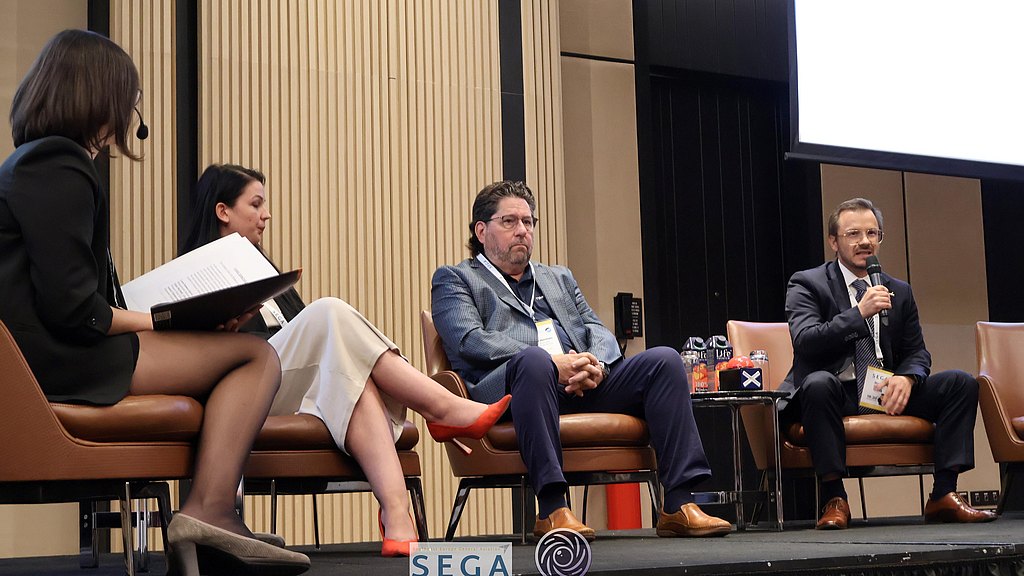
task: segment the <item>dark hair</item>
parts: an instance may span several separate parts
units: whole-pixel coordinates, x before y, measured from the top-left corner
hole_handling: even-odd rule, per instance
[[[879,229],[883,229],[883,219],[881,211],[869,200],[862,198],[853,198],[840,203],[833,211],[830,215],[828,221],[828,236],[838,236],[838,219],[843,212],[868,210],[872,211],[878,224]]]
[[[190,205],[190,219],[188,232],[183,243],[180,244],[179,254],[183,254],[220,238],[220,222],[217,218],[215,208],[219,202],[233,207],[247,185],[255,181],[265,185],[265,176],[259,171],[237,165],[227,164],[212,164],[204,171],[193,190]]]
[[[128,145],[129,130],[140,84],[137,70],[128,53],[108,38],[90,31],[70,29],[58,33],[45,46],[15,92],[10,114],[13,141],[15,146],[48,136],[64,136],[91,151],[101,151],[105,139],[112,135],[117,150],[135,161],[142,157],[133,153]]]
[[[472,220],[469,225],[470,236],[466,246],[474,257],[484,252],[484,248],[481,242],[477,239],[475,231],[475,224],[480,221],[487,222],[491,219],[497,210],[500,202],[503,198],[520,198],[526,201],[533,215],[536,216],[536,201],[534,195],[528,186],[523,181],[512,181],[506,180],[492,183],[486,186],[478,193],[474,202],[472,212]]]

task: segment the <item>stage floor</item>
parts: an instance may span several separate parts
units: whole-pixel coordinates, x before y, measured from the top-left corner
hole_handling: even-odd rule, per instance
[[[592,565],[589,573],[605,575],[668,574],[731,574],[800,573],[808,574],[892,572],[927,566],[931,569],[982,563],[1022,566],[1024,562],[1024,512],[1009,512],[993,523],[974,525],[927,525],[918,517],[855,520],[848,531],[815,531],[810,523],[792,523],[781,533],[753,528],[716,539],[661,539],[651,530],[599,532],[597,541],[592,544]],[[375,576],[409,575],[408,559],[379,558],[379,542],[325,546],[319,551],[306,546],[296,548],[310,555],[313,565],[307,574],[318,576],[371,573]],[[0,575],[67,576],[111,576],[123,574],[119,555],[104,555],[98,570],[79,570],[77,556],[0,560]],[[513,545],[512,574],[540,574],[534,562],[535,544],[517,545]],[[150,574],[163,575],[165,567],[162,554],[153,553]],[[508,536],[482,539],[488,541],[514,541]]]

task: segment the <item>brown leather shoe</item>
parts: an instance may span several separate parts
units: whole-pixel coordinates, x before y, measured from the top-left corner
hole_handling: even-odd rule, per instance
[[[546,518],[542,519],[538,517],[535,524],[534,531],[534,535],[539,538],[554,529],[561,528],[567,528],[575,531],[579,533],[588,541],[593,541],[596,537],[595,531],[579,521],[568,507],[562,507],[554,511]]]
[[[669,514],[660,511],[657,526],[657,536],[662,537],[695,537],[722,536],[732,531],[732,527],[730,523],[722,519],[705,514],[695,503],[688,503],[680,507],[679,511]]]
[[[816,529],[823,530],[828,530],[847,529],[851,515],[848,503],[843,497],[834,497],[827,502],[823,508],[821,517],[816,525]]]
[[[958,493],[951,492],[937,500],[929,499],[926,505],[924,514],[926,522],[931,523],[975,523],[992,521],[996,519],[996,514],[990,511],[978,510],[970,506],[962,500]]]

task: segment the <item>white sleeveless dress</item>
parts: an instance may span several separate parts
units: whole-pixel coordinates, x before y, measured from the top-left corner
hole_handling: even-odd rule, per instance
[[[270,411],[270,416],[300,413],[311,414],[324,421],[339,448],[346,453],[345,439],[354,408],[377,361],[388,350],[400,351],[394,343],[348,303],[336,298],[320,298],[306,307],[268,340],[280,357],[282,369],[282,382]],[[391,422],[394,442],[401,435],[406,419],[406,407],[380,390],[380,394]]]

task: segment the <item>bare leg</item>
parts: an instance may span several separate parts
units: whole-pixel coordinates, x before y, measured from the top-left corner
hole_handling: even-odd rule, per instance
[[[429,421],[442,423],[453,426],[464,426],[472,424],[486,409],[486,405],[454,395],[442,386],[413,367],[393,351],[387,351],[379,358],[371,373],[371,378],[380,390],[422,415]]]
[[[345,447],[360,465],[382,510],[382,519],[388,538],[396,540],[412,540],[417,536],[409,514],[409,501],[400,462],[391,440],[393,432],[390,420],[372,377],[367,383],[353,411],[346,436]],[[406,363],[399,358],[400,363]]]
[[[177,394],[206,399],[202,428],[198,448],[191,492],[181,511],[204,522],[240,534],[252,536],[234,510],[235,493],[254,440],[265,421],[281,378],[280,364],[274,349],[261,339],[250,335],[229,333],[140,332],[140,353],[130,390],[132,395]]]

